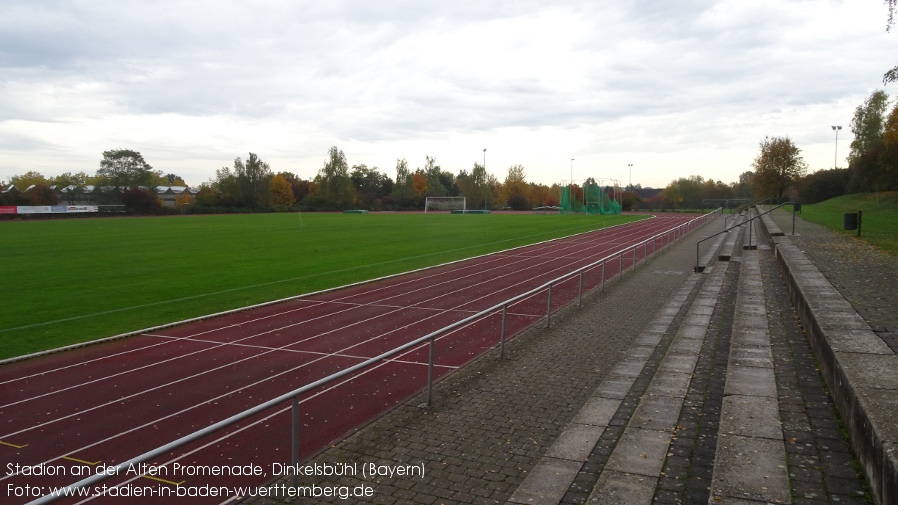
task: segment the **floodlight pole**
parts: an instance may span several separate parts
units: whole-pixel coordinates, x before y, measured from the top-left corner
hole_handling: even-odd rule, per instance
[[[573,181],[574,183],[573,174],[573,164],[574,158],[571,158],[570,173],[570,182],[569,187],[570,185],[569,192],[569,201],[571,196],[573,196]]]
[[[834,169],[838,168],[837,167],[837,161],[838,139],[838,131],[842,129],[842,128],[841,124],[837,126],[831,126],[831,127],[835,132],[836,136],[835,137],[835,146],[834,165]]]
[[[483,162],[484,176],[486,176],[486,172],[485,167],[486,169],[486,163],[485,158],[486,160],[486,154],[485,154],[487,150],[486,148],[483,148]],[[486,209],[486,198],[484,198],[484,212]]]
[[[628,164],[629,172],[629,188],[632,192],[632,168],[633,164],[631,163],[632,164]]]

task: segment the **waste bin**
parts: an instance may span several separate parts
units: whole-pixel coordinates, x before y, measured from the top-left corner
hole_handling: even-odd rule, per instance
[[[854,230],[858,228],[858,213],[845,213],[844,216],[844,222],[843,222],[845,230]]]

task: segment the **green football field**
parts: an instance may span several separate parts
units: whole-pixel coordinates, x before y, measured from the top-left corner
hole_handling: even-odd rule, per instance
[[[263,302],[311,292],[636,220],[644,216],[614,215],[610,216],[507,214],[475,215],[421,214],[282,214],[269,214],[90,219],[0,221],[0,264],[4,265],[2,303],[0,307],[0,359],[95,339]]]

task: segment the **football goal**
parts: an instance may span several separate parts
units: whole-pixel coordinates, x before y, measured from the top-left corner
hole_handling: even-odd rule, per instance
[[[425,213],[432,211],[453,211],[466,213],[466,197],[446,197],[428,196],[425,200]]]

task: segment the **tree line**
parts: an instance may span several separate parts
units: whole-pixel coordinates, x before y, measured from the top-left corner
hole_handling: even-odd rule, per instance
[[[167,211],[199,213],[290,211],[335,211],[352,209],[379,210],[421,210],[428,196],[464,196],[469,209],[497,209],[530,210],[535,207],[559,206],[561,188],[558,184],[546,185],[527,181],[525,168],[519,164],[508,166],[503,180],[490,173],[479,163],[455,173],[440,166],[435,157],[426,156],[422,167],[412,169],[407,159],[397,158],[393,177],[365,164],[350,165],[343,151],[335,146],[329,149],[322,167],[313,179],[305,179],[287,171],[276,171],[256,153],[249,153],[246,158],[236,157],[231,165],[216,170],[214,177],[198,186],[195,195],[185,195],[178,209],[162,209],[154,188],[161,186],[187,186],[180,176],[153,169],[138,151],[127,149],[117,149],[104,152],[96,174],[68,173],[49,179],[34,171],[12,177],[9,182],[21,190],[31,187],[27,192],[0,195],[0,205],[54,205],[58,203],[73,203],[91,186],[93,202],[100,204],[124,204],[129,210],[148,213]],[[619,200],[624,210],[649,209],[704,209],[726,200],[751,197],[744,173],[739,182],[730,184],[695,176],[675,180],[663,190],[633,186],[622,189],[604,188]],[[63,197],[74,201],[60,202],[58,188],[71,188]],[[576,183],[571,185],[571,195],[582,194],[583,187]]]

